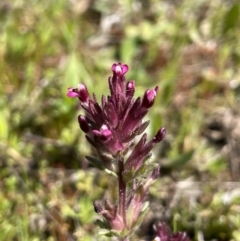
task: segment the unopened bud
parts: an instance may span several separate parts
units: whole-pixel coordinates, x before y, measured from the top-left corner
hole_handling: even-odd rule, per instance
[[[89,94],[87,88],[84,84],[80,84],[78,85],[79,99],[83,102],[87,102],[87,101],[89,98]]]
[[[162,140],[165,136],[166,133],[166,129],[163,127],[161,127],[153,139],[154,143],[158,143],[158,142],[162,141]]]
[[[78,120],[81,130],[85,132],[86,133],[88,133],[90,129],[87,122],[86,118],[82,115],[79,115],[78,118]]]
[[[94,135],[99,137],[104,141],[105,141],[109,139],[112,135],[112,133],[108,128],[106,125],[102,125],[102,128],[101,126],[100,131],[96,130],[93,130],[93,133],[96,134]]]
[[[98,201],[94,201],[93,203],[94,209],[96,213],[100,213],[103,209]]]
[[[142,102],[142,106],[148,109],[149,108],[154,104],[154,101],[158,90],[158,86],[156,87],[154,88],[156,89],[147,90],[145,91]]]
[[[135,82],[133,81],[129,81],[126,86],[126,96],[129,97],[133,97],[135,90]]]

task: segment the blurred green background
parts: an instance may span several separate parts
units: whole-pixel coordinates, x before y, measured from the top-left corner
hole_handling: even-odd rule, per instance
[[[33,0],[1,0],[0,7],[0,240],[19,240],[23,241],[106,240],[96,236],[97,229],[95,222],[98,216],[93,212],[92,201],[106,196],[105,190],[111,185],[111,178],[89,166],[83,156],[95,153],[86,142],[78,126],[77,117],[81,112],[75,100],[66,97],[67,87],[76,87],[81,81],[87,85],[90,93],[95,92],[99,100],[102,94],[108,95],[107,80],[111,73],[111,64],[120,61],[129,65],[130,69],[126,78],[136,80],[136,96],[142,96],[145,89],[159,85],[159,92],[154,106],[147,117],[152,121],[148,133],[151,138],[161,125],[167,128],[167,137],[154,151],[154,157],[161,165],[161,175],[150,191],[151,210],[139,232],[139,239],[150,240],[152,233],[151,224],[156,220],[165,220],[173,230],[186,230],[192,240],[240,240],[240,139],[240,112],[238,108],[240,99],[240,5],[238,1],[210,0],[187,1],[177,0],[124,0],[120,1],[100,0],[51,0],[47,1]]]

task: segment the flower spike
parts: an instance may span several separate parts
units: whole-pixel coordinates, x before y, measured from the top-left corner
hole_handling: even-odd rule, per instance
[[[105,220],[104,222],[109,230],[108,236],[115,236],[121,238],[118,240],[129,240],[130,235],[137,229],[147,209],[147,205],[144,205],[146,196],[148,195],[151,184],[158,178],[160,169],[159,165],[147,162],[147,160],[151,155],[152,148],[165,137],[166,129],[162,126],[153,138],[148,141],[147,134],[144,132],[150,121],[143,120],[154,103],[158,92],[158,85],[153,89],[149,89],[144,92],[143,96],[134,98],[135,90],[135,80],[126,81],[125,75],[128,71],[128,65],[119,62],[112,65],[112,75],[108,80],[110,95],[102,95],[101,102],[98,102],[94,93],[90,98],[87,87],[83,84],[79,84],[77,88],[68,88],[67,96],[71,98],[79,98],[80,105],[85,113],[78,116],[78,120],[81,130],[85,133],[87,141],[95,148],[100,158],[87,158],[94,166],[117,179],[118,183],[118,204],[113,204],[108,200],[106,200],[103,207],[97,200],[93,204],[95,211],[101,215]],[[156,235],[155,241],[188,241],[184,233],[179,233],[170,235],[165,225],[159,225],[155,227]],[[135,138],[139,135],[143,135],[137,143]]]

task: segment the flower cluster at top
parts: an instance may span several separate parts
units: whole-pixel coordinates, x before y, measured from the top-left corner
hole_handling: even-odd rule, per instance
[[[69,88],[68,91],[67,96],[72,98],[76,97],[80,100],[80,104],[85,111],[85,115],[79,115],[78,120],[82,131],[86,133],[87,140],[95,147],[104,163],[104,166],[111,169],[111,161],[126,154],[132,142],[136,136],[142,134],[149,124],[149,121],[142,121],[149,109],[154,103],[155,98],[158,91],[158,86],[153,89],[146,90],[142,98],[139,97],[135,99],[133,98],[135,90],[135,81],[129,81],[127,83],[124,76],[128,70],[128,66],[120,63],[114,63],[112,67],[113,76],[108,79],[109,84],[110,94],[109,96],[102,96],[101,105],[97,102],[95,94],[91,99],[87,87],[83,84],[79,84],[77,88]],[[161,128],[150,142],[146,143],[147,136],[144,134],[139,142],[135,147],[125,163],[125,170],[133,169],[135,171],[140,168],[144,160],[155,144],[161,141],[165,135],[165,128]]]

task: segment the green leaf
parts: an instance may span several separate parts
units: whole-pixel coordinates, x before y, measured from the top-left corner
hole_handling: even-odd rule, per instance
[[[131,227],[133,231],[137,229],[142,223],[149,209],[149,202],[145,202],[142,207],[141,211],[138,218],[136,222],[133,226],[134,227]]]
[[[104,229],[100,229],[98,233],[98,235],[102,235],[101,236],[103,235],[109,237],[115,237],[113,236],[117,237],[120,237],[120,232],[113,230]]]
[[[194,153],[194,150],[193,150],[186,152],[182,154],[175,159],[171,162],[166,163],[162,163],[162,167],[163,166],[167,168],[176,168],[184,166],[185,164],[191,160]]]
[[[117,174],[114,172],[106,168],[104,169],[105,173],[106,173],[114,177],[114,178],[118,178]]]
[[[86,156],[86,159],[94,166],[99,169],[104,171],[106,173],[114,177],[114,178],[118,178],[117,174],[111,170],[107,169],[103,164],[102,161],[94,157],[90,156]]]
[[[129,170],[126,170],[122,173],[123,179],[126,183],[134,179],[135,175],[134,174],[133,169]]]
[[[96,223],[97,227],[98,226],[103,230],[107,230],[109,228],[109,224],[104,220],[105,221],[97,219],[95,223]]]
[[[139,175],[145,175],[151,172],[156,168],[157,168],[158,164],[156,163],[148,163],[150,164],[146,164],[141,167],[138,171],[139,171]]]
[[[104,170],[105,168],[101,160],[98,159],[94,157],[90,156],[86,156],[86,158],[90,163],[91,164],[97,168],[101,170]]]
[[[239,20],[240,9],[240,5],[238,4],[234,4],[236,5],[232,5],[232,6],[226,13],[223,19],[223,24],[222,33],[224,34],[228,32],[229,30],[234,28],[237,24]]]

